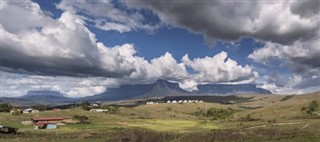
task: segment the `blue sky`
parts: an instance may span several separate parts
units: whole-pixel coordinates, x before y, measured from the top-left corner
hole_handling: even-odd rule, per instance
[[[318,40],[320,36],[319,19],[319,2],[311,1],[300,2],[292,1],[266,2],[260,1],[254,2],[246,1],[242,2],[232,1],[227,2],[193,1],[163,1],[155,2],[135,0],[111,1],[107,0],[95,1],[61,1],[27,0],[20,3],[13,1],[3,1],[1,8],[2,15],[1,24],[1,29],[4,33],[1,49],[4,53],[1,57],[1,77],[11,81],[1,84],[1,88],[23,88],[19,90],[14,89],[2,92],[1,95],[16,94],[14,96],[24,95],[28,90],[39,89],[54,89],[72,97],[91,95],[103,92],[108,88],[124,84],[141,83],[151,83],[159,79],[164,79],[178,82],[181,88],[189,91],[196,90],[196,85],[206,83],[252,83],[269,90],[276,94],[303,93],[317,91],[320,85],[320,68]],[[25,83],[11,83],[20,80]],[[69,80],[70,84],[60,83]],[[16,58],[11,57],[16,54]]]
[[[96,34],[98,40],[102,42],[109,47],[127,43],[131,43],[135,45],[138,51],[137,55],[141,56],[148,60],[158,57],[162,55],[167,52],[172,53],[175,59],[180,60],[187,53],[191,59],[199,57],[213,56],[222,51],[227,52],[230,58],[237,60],[238,64],[245,65],[251,60],[247,60],[247,56],[252,53],[254,49],[263,47],[263,43],[255,42],[253,38],[245,37],[236,41],[225,41],[221,40],[211,45],[207,44],[201,35],[192,33],[184,29],[171,27],[162,27],[152,33],[147,32],[142,30],[137,30],[124,33],[121,33],[115,30],[107,31],[102,30],[95,27],[96,26],[88,24],[88,28]],[[56,9],[55,5],[59,2],[52,1],[34,0],[34,2],[37,2],[43,10],[49,11],[53,14],[52,17],[55,18],[59,18],[62,12],[60,9]],[[158,17],[151,13],[153,12],[149,10],[147,11],[143,11],[142,13],[148,21],[150,23],[156,23],[160,22]],[[234,46],[231,42],[236,42]],[[112,1],[115,6],[116,2]]]

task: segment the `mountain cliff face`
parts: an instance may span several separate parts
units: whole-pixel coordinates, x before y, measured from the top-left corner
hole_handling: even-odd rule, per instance
[[[189,93],[182,89],[181,89],[177,83],[171,83],[167,81],[163,80],[160,80],[155,83],[149,84],[129,85],[123,85],[118,88],[111,88],[107,89],[107,91],[101,94],[87,97],[83,98],[84,100],[93,101],[115,101],[133,99],[156,97],[168,96],[185,95]]]
[[[244,93],[251,94],[271,94],[271,92],[267,90],[261,88],[257,88],[256,85],[252,84],[237,84],[233,85],[225,84],[207,84],[203,85],[197,85],[198,91],[193,92],[195,93],[212,95],[213,94],[220,94],[224,95],[235,94],[246,94]]]
[[[188,92],[184,90],[179,87],[178,83],[172,83],[165,80],[160,80],[155,83],[151,84],[129,85],[124,85],[117,88],[110,88],[105,92],[101,94],[84,98],[85,100],[92,101],[115,101],[132,99],[149,98],[154,97],[175,96],[198,95],[223,95],[240,94],[244,93],[251,94],[271,94],[271,92],[267,90],[261,88],[257,88],[255,84],[240,84],[236,85],[220,84],[212,84],[198,85],[198,91]]]

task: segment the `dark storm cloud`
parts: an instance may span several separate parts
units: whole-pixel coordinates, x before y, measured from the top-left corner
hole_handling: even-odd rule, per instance
[[[131,69],[126,69],[114,71],[103,68],[103,63],[99,62],[98,57],[90,57],[86,56],[82,58],[72,58],[52,56],[29,55],[23,50],[19,50],[20,47],[12,47],[16,45],[11,44],[11,46],[3,42],[0,48],[2,53],[0,57],[1,62],[1,66],[4,67],[14,69],[5,71],[17,72],[20,68],[27,72],[44,75],[50,75],[57,76],[55,75],[76,76],[80,77],[93,76],[116,77],[121,77],[127,75],[129,75],[135,70]],[[119,60],[119,63],[124,61]]]
[[[320,9],[320,1],[316,0],[306,0],[302,1],[295,1],[290,5],[290,9],[292,12],[293,13],[301,16],[304,17],[308,18],[309,17],[319,13]]]
[[[284,44],[291,44],[296,40],[307,35],[314,31],[317,27],[313,19],[303,19],[295,17],[297,15],[310,15],[309,18],[319,13],[318,2],[300,2],[292,6],[292,14],[288,6],[292,3],[286,2],[266,2],[244,1],[229,1],[225,2],[221,1],[201,1],[196,0],[180,1],[156,1],[134,0],[129,0],[125,2],[129,7],[138,8],[145,8],[150,9],[159,16],[162,21],[163,22],[174,27],[184,28],[195,33],[204,35],[204,38],[209,42],[219,39],[228,40],[236,40],[241,37],[246,36],[279,43]],[[310,7],[312,12],[304,9]]]

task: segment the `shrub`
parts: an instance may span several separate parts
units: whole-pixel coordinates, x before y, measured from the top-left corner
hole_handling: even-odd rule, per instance
[[[90,119],[88,117],[83,115],[84,116],[79,115],[75,115],[74,114],[73,119],[76,120],[80,121],[80,123],[89,123],[88,120]]]
[[[243,122],[244,121],[256,121],[261,120],[259,118],[255,118],[250,115],[252,114],[249,114],[245,117],[238,118],[240,119],[238,120]]]
[[[10,114],[14,115],[21,115],[23,113],[20,111],[15,111]]]
[[[119,113],[120,109],[118,106],[105,105],[101,107],[104,109],[105,109],[109,110],[105,113],[111,114],[115,114]]]
[[[318,111],[319,103],[318,105],[317,101],[313,100],[307,107],[303,106],[301,109],[302,112],[306,112],[306,113],[311,115],[315,113],[314,112]]]

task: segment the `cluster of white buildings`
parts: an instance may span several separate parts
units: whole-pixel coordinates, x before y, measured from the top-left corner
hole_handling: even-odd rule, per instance
[[[203,100],[171,100],[173,101],[168,100],[167,103],[203,103]]]
[[[108,112],[110,110],[106,109],[90,109],[91,112]]]
[[[149,105],[150,104],[159,104],[159,102],[158,102],[149,101],[145,103]]]
[[[165,103],[174,103],[172,104],[177,103],[203,103],[203,100],[169,100]],[[164,103],[166,102],[157,102],[149,101],[145,103],[148,105],[155,104]]]

